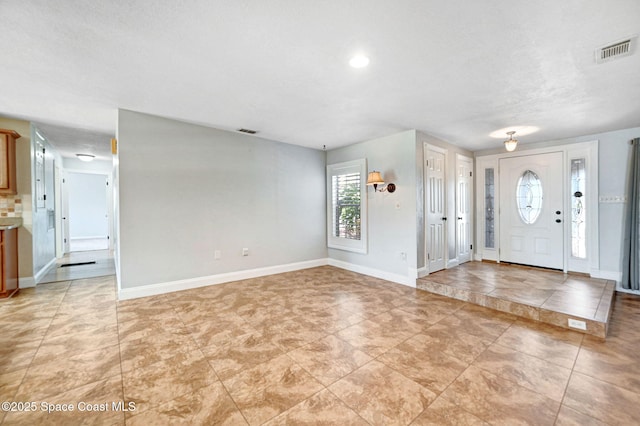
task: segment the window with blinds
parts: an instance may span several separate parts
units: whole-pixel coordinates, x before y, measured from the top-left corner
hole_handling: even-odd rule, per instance
[[[359,240],[361,239],[361,196],[360,192],[361,177],[360,173],[343,174],[332,176],[332,191],[333,221],[332,232],[335,237]]]
[[[366,187],[364,179],[366,178],[366,159],[341,163],[327,166],[327,223],[328,247],[364,253],[367,249],[366,240],[366,203]]]

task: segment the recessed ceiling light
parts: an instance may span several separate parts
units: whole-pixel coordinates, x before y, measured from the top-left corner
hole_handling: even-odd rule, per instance
[[[368,65],[370,61],[368,57],[364,55],[356,55],[351,58],[349,62],[350,66],[354,68],[365,68],[363,67],[369,66]]]
[[[87,162],[93,161],[95,157],[94,155],[86,154],[76,154],[79,160]]]

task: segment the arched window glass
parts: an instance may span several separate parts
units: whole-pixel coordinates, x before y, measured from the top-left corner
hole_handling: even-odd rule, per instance
[[[536,222],[541,213],[543,196],[542,185],[538,176],[530,170],[526,170],[518,181],[516,191],[516,200],[518,212],[522,221],[526,224],[532,224]]]

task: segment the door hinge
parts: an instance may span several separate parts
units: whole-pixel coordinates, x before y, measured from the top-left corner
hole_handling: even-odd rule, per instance
[[[62,183],[65,183],[66,182],[64,178],[62,179]]]
[[[470,170],[470,177],[472,177],[472,172]]]
[[[471,251],[473,249],[473,245],[471,243],[470,247]]]
[[[43,200],[46,201],[46,194],[43,195]]]

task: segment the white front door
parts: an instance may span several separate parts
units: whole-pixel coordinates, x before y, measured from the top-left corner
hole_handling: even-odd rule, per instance
[[[426,185],[425,197],[426,223],[426,242],[427,262],[428,272],[433,272],[444,269],[446,265],[446,249],[447,245],[446,236],[446,227],[445,178],[445,152],[435,147],[428,147],[425,155]]]
[[[564,227],[563,196],[563,154],[558,152],[500,159],[499,165],[500,183],[499,197],[500,203],[500,261],[558,269],[564,269],[563,244]]]
[[[464,263],[470,261],[471,253],[471,188],[473,163],[471,158],[463,156],[458,154],[456,158],[456,222],[457,258],[459,263]]]

